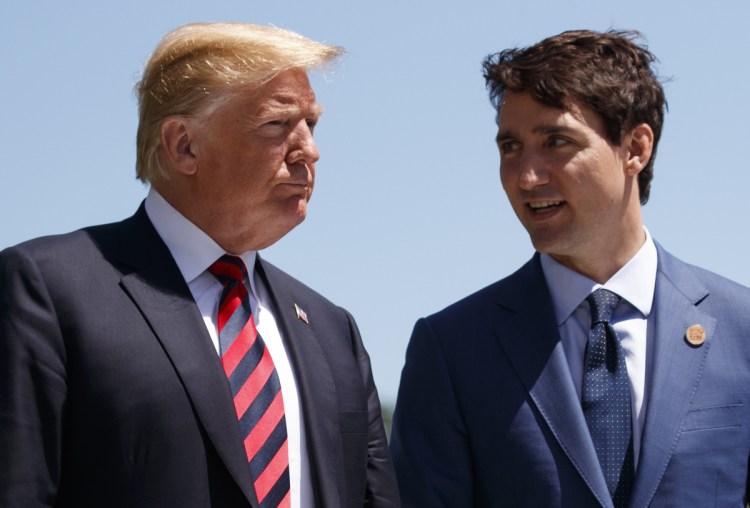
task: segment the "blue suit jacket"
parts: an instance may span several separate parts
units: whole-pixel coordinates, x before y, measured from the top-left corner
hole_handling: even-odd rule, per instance
[[[555,320],[549,293],[537,255],[516,273],[417,323],[407,353],[394,420],[391,446],[404,506],[445,507],[608,507],[612,505],[569,371]],[[748,491],[748,460],[750,456],[750,289],[680,261],[659,247],[654,308],[655,327],[652,370],[646,386],[649,398],[631,507],[741,507]],[[687,327],[701,324],[708,334],[704,344],[696,348],[684,340]]]
[[[122,222],[31,241],[0,252],[0,507],[258,507],[227,380],[196,304],[169,251],[155,231],[142,206],[133,217]],[[347,508],[353,506],[392,507],[399,502],[369,360],[351,315],[262,259],[257,267],[267,286],[298,386],[316,506]],[[308,323],[296,318],[295,303],[307,311]]]

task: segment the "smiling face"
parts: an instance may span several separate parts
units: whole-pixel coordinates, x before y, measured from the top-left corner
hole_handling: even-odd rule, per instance
[[[302,70],[290,70],[281,73],[259,90],[235,93],[204,119],[177,119],[165,121],[163,132],[164,144],[170,153],[171,166],[177,169],[176,176],[157,188],[171,204],[210,236],[229,253],[238,253],[268,247],[304,220],[314,183],[315,165],[320,156],[313,138],[314,127],[322,111],[309,84],[306,72]]]
[[[548,253],[563,264],[599,282],[604,282],[631,258],[643,243],[645,236],[642,227],[636,177],[643,165],[643,156],[648,157],[640,143],[648,126],[642,126],[625,135],[618,146],[606,140],[603,122],[599,116],[588,108],[573,104],[567,111],[547,106],[533,99],[530,94],[507,92],[500,109],[497,141],[500,153],[500,174],[503,187],[517,216],[528,233],[536,250]]]

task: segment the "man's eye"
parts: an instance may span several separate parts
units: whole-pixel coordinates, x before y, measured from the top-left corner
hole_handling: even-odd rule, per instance
[[[566,138],[555,136],[549,138],[547,142],[547,146],[552,147],[558,147],[565,146],[571,143]]]
[[[265,136],[272,137],[278,136],[282,134],[286,128],[287,121],[281,119],[277,120],[271,120],[264,123],[259,127],[258,131],[261,135]]]
[[[306,121],[307,125],[311,133],[312,132],[313,132],[317,124],[317,120],[309,119],[307,120]]]
[[[499,150],[501,154],[505,155],[511,153],[519,149],[519,143],[515,141],[511,140],[505,140],[507,141],[502,141],[498,143]]]

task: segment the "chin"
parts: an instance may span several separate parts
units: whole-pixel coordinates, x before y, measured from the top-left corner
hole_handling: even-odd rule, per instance
[[[304,221],[306,217],[306,208],[302,207],[297,209],[290,213],[287,213],[284,219],[277,222],[276,230],[280,233],[279,238],[287,234]]]
[[[306,218],[307,212],[307,204],[308,200],[306,199],[301,199],[296,203],[295,208],[294,216],[296,217],[297,221],[296,225],[302,222]]]
[[[546,253],[552,255],[558,254],[561,251],[565,250],[563,247],[564,243],[561,239],[550,235],[530,235],[531,242],[535,250],[541,253]]]
[[[254,248],[249,250],[261,250],[271,246],[281,239],[294,229],[296,224],[285,227],[278,227],[273,231],[268,231],[261,242],[258,243]]]

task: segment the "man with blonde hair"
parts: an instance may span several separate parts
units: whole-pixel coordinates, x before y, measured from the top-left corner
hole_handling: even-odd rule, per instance
[[[141,114],[137,138],[137,177],[151,186],[147,197],[134,216],[121,222],[27,242],[0,252],[0,454],[5,461],[0,476],[0,506],[274,507],[398,506],[398,497],[369,360],[351,315],[259,257],[257,251],[276,242],[304,219],[319,156],[312,132],[322,112],[308,81],[307,72],[336,60],[343,50],[282,29],[244,24],[186,24],[165,36],[149,60],[137,89]]]

